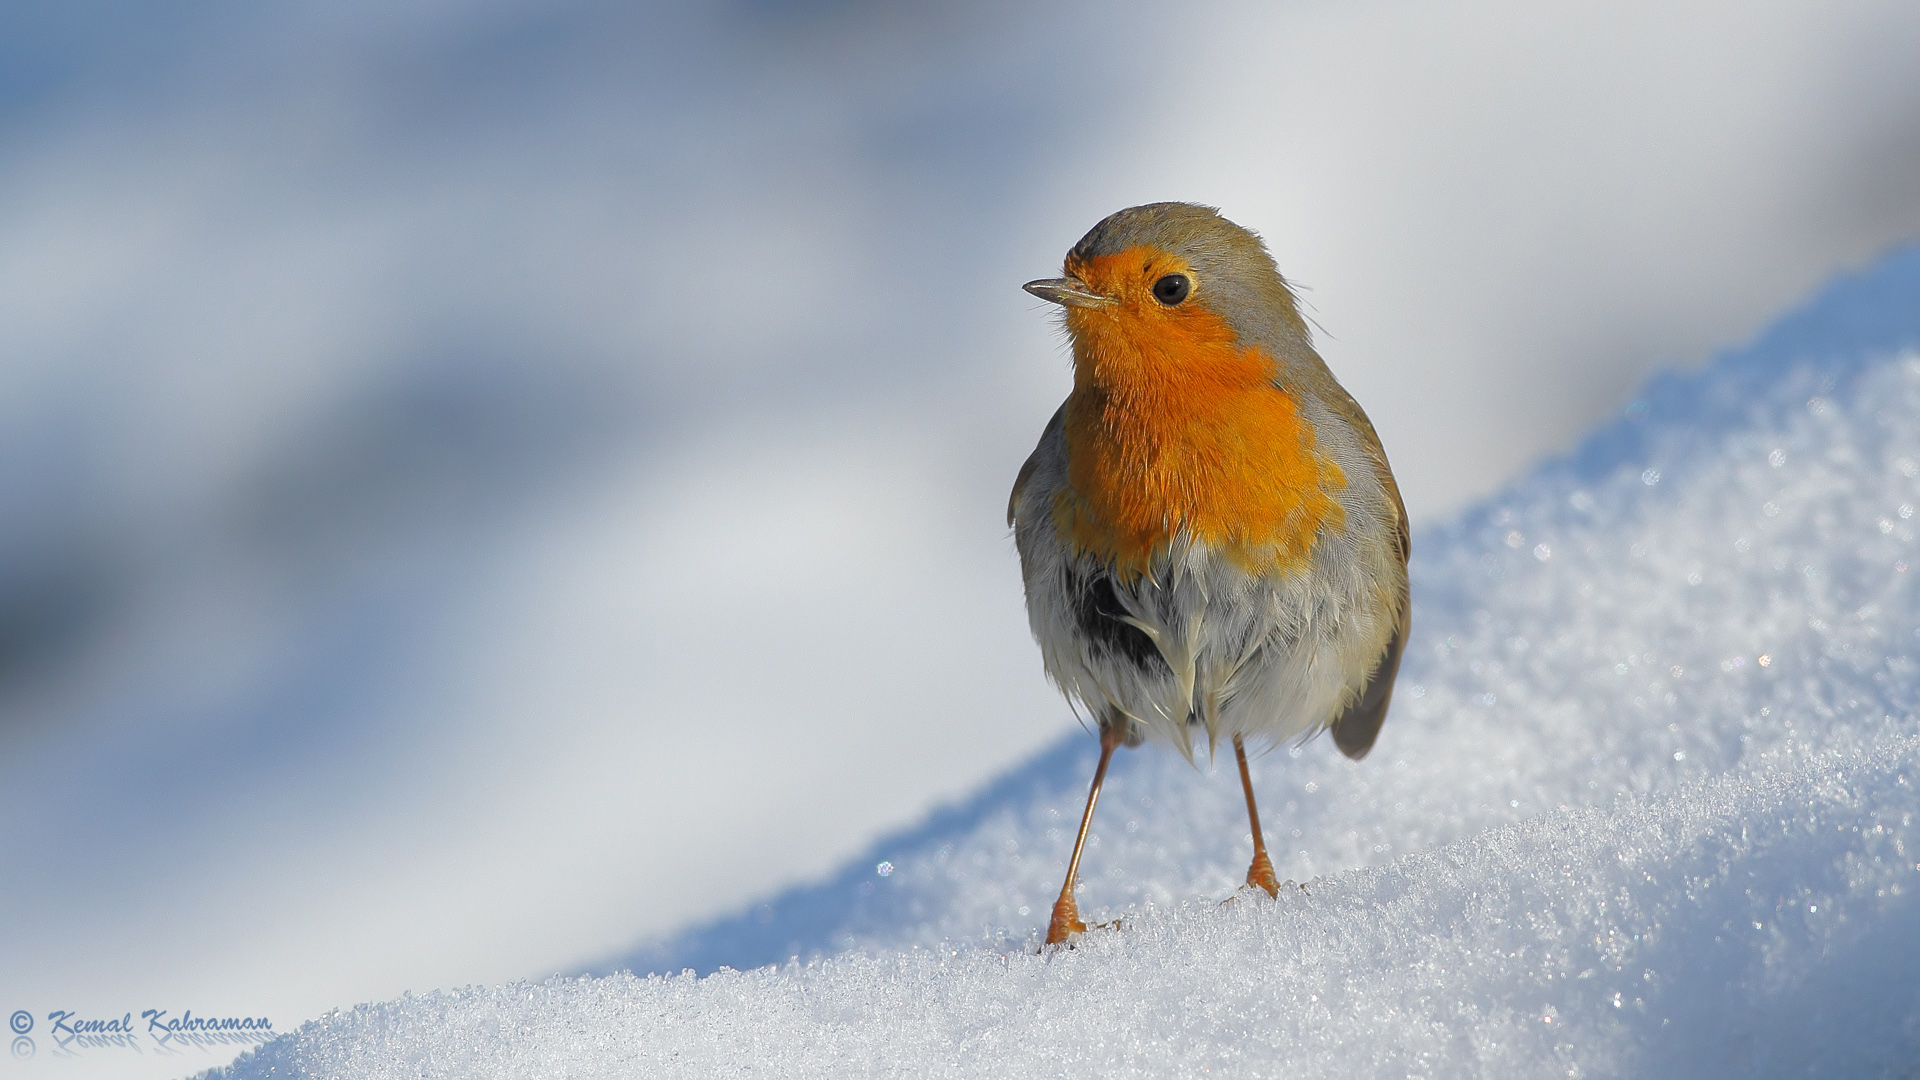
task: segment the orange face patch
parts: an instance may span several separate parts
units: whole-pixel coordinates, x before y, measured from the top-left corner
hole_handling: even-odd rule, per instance
[[[1075,366],[1075,389],[1067,401],[1064,432],[1069,454],[1068,486],[1054,500],[1055,523],[1070,544],[1129,574],[1141,574],[1179,532],[1208,543],[1250,570],[1300,571],[1307,565],[1314,538],[1322,527],[1341,527],[1344,512],[1330,493],[1346,485],[1340,468],[1318,452],[1312,429],[1292,397],[1273,383],[1277,365],[1263,350],[1238,346],[1230,326],[1203,303],[1206,286],[1183,260],[1155,248],[1145,247],[1069,263],[1066,271],[1116,303],[1067,309]],[[1193,295],[1180,305],[1164,306],[1150,292],[1154,280],[1176,271],[1194,278]]]

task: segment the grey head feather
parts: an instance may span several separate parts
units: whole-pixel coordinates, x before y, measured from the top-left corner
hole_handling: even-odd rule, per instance
[[[1192,299],[1225,319],[1242,345],[1263,348],[1284,365],[1312,353],[1310,337],[1290,289],[1259,235],[1221,216],[1216,208],[1184,202],[1158,202],[1120,210],[1098,223],[1069,251],[1068,262],[1115,254],[1147,245],[1185,259],[1192,267],[1196,285]]]

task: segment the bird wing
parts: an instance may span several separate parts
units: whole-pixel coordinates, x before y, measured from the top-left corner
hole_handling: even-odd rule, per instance
[[[1363,410],[1321,364],[1311,371],[1315,384],[1327,404],[1360,432],[1365,449],[1396,516],[1392,535],[1397,575],[1394,591],[1394,631],[1358,698],[1333,720],[1330,727],[1336,746],[1350,759],[1361,760],[1372,748],[1385,718],[1410,626],[1410,601],[1406,568],[1410,552],[1410,535],[1406,510],[1378,437]]]
[[[1015,526],[1017,508],[1025,488],[1038,468],[1048,436],[1064,423],[1064,402],[1049,420],[1035,449],[1020,468],[1009,497],[1006,518],[1007,526]]]
[[[1362,759],[1372,748],[1385,718],[1409,627],[1408,606],[1403,600],[1394,633],[1359,698],[1332,721],[1330,728],[1335,744],[1343,754],[1354,760]]]

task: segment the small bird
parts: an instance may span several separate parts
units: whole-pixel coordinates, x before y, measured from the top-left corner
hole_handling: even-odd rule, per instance
[[[1074,897],[1078,866],[1113,751],[1153,736],[1172,742],[1190,761],[1202,733],[1210,752],[1223,737],[1232,741],[1246,798],[1255,851],[1246,882],[1277,897],[1279,886],[1264,843],[1247,763],[1247,740],[1273,745],[1330,728],[1337,747],[1356,761],[1369,751],[1383,722],[1409,627],[1408,528],[1403,504],[1375,429],[1315,351],[1291,290],[1260,238],[1209,207],[1167,201],[1124,209],[1099,222],[1066,255],[1063,277],[1027,282],[1026,291],[1062,306],[1071,343],[1075,385],[1017,475],[1007,510],[1021,561],[1029,620],[1050,678],[1098,723],[1101,753],[1047,940],[1056,945],[1085,930]]]

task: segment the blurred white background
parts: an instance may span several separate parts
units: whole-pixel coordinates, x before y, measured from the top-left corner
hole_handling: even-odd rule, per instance
[[[1822,281],[1920,233],[1920,17],[1904,2],[1558,6],[1495,2],[908,6],[845,2],[252,4],[25,4],[0,12],[0,831],[0,1009],[267,1014],[284,1028],[339,1004],[574,969],[812,876],[1074,729],[1029,643],[1003,511],[1007,485],[1070,381],[1052,314],[1021,291],[1106,212],[1156,198],[1204,201],[1263,234],[1312,307],[1325,355],[1377,423],[1417,522],[1438,520],[1622,406],[1643,373],[1741,342]],[[139,1065],[164,1076],[217,1058]],[[65,1069],[44,1054],[16,1073]]]

